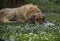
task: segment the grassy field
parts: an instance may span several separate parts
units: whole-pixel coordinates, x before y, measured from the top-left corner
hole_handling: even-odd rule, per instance
[[[51,22],[55,24],[55,26],[46,26],[48,27],[42,26],[37,26],[33,24],[19,23],[10,23],[12,24],[4,23],[0,23],[0,38],[5,40],[6,41],[60,41],[60,13],[58,13],[48,12],[43,14],[45,14],[45,17],[46,21],[47,21]]]

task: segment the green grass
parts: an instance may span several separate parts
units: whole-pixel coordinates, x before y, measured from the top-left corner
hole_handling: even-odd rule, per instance
[[[56,26],[47,26],[49,27],[41,26],[37,26],[33,24],[19,23],[10,23],[12,24],[6,23],[0,23],[0,38],[5,39],[7,41],[60,41],[60,14],[58,13],[53,13],[47,12],[49,13],[43,13],[47,16],[45,16],[47,21],[48,21],[52,22],[56,24]]]

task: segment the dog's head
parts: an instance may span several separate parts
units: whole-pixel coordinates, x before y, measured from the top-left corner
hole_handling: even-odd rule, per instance
[[[44,16],[39,13],[40,12],[35,12],[34,14],[30,15],[30,18],[28,19],[30,19],[32,23],[39,24],[43,24],[44,20]]]
[[[30,15],[28,15],[31,22],[37,24],[43,24],[44,20],[44,15],[43,15],[38,7],[34,5],[32,5],[29,10]]]

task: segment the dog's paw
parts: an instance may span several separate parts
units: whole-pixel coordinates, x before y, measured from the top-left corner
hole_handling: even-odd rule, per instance
[[[43,25],[46,26],[55,26],[55,24],[53,23],[48,22],[44,22]]]

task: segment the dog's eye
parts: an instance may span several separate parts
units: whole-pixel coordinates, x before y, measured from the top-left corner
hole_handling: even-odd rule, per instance
[[[44,19],[39,19],[42,20]]]
[[[36,20],[38,20],[37,18]]]

